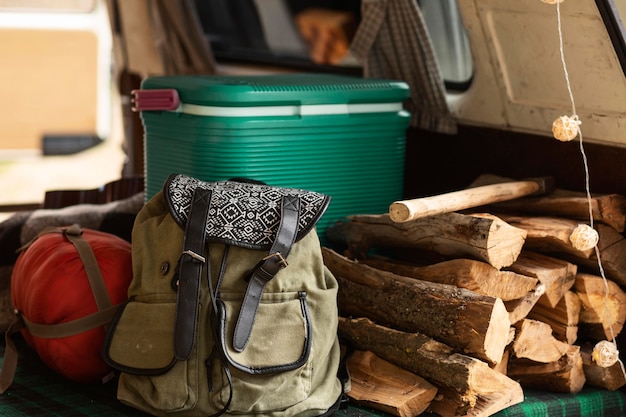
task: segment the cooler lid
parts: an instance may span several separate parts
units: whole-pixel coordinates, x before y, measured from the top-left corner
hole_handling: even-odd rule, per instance
[[[322,114],[364,112],[397,111],[403,101],[409,97],[409,86],[405,82],[393,80],[363,78],[332,74],[298,73],[282,74],[234,76],[189,75],[148,77],[142,83],[142,88],[136,96],[136,109],[140,111],[149,110],[174,110],[179,106],[184,104],[190,112],[205,111],[194,107],[215,107],[205,115],[214,115],[229,116],[220,112],[228,112],[227,108],[275,107],[270,114],[281,107],[306,106],[306,111],[298,110],[299,114]],[[156,108],[140,104],[142,91],[146,93],[144,99],[153,103],[164,103],[170,108]],[[173,95],[156,99],[150,90],[170,91]],[[384,107],[392,103],[393,109]],[[373,103],[374,107],[362,106]],[[218,111],[215,115],[212,111]]]

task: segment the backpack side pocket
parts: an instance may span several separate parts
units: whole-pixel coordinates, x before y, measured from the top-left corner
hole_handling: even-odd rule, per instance
[[[124,305],[120,309],[112,323],[105,341],[103,355],[107,364],[120,371],[141,375],[156,375],[164,373],[172,367],[175,361],[172,340],[175,309],[175,302],[141,302],[131,299]]]
[[[122,372],[120,376],[117,395],[119,400],[126,404],[150,413],[160,410],[178,411],[192,409],[196,405],[198,397],[197,393],[198,365],[196,350],[188,361],[176,361],[174,354],[173,334],[176,306],[175,295],[153,295],[133,298],[121,309],[108,332],[103,354],[107,363],[112,367]]]

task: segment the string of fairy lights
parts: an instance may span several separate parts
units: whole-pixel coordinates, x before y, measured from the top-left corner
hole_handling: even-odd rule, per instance
[[[605,286],[605,294],[606,318],[612,339],[598,342],[594,347],[592,357],[597,365],[603,367],[610,367],[619,362],[622,372],[626,379],[626,371],[623,363],[619,358],[619,352],[611,321],[609,306],[609,287],[604,271],[598,246],[599,236],[593,225],[592,201],[589,182],[589,169],[583,143],[583,136],[581,128],[582,123],[576,112],[576,107],[564,54],[562,25],[561,20],[561,3],[565,0],[540,0],[544,3],[554,5],[556,9],[560,56],[572,109],[571,116],[563,115],[554,120],[552,127],[552,132],[555,139],[565,142],[570,141],[578,137],[585,173],[585,187],[589,210],[589,224],[580,224],[575,228],[570,236],[570,241],[575,248],[582,251],[594,249],[598,264],[599,270]]]

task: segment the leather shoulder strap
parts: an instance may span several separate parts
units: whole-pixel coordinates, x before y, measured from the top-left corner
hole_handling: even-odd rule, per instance
[[[234,332],[233,341],[233,348],[239,352],[244,350],[248,342],[255,319],[256,313],[264,287],[281,269],[287,267],[287,257],[296,238],[298,229],[300,206],[300,199],[296,196],[284,196],[281,201],[281,219],[276,238],[269,253],[255,269],[252,274],[244,297]]]
[[[200,290],[199,292],[202,269],[206,262],[203,256],[206,240],[206,230],[205,226],[207,221],[211,196],[210,190],[199,187],[194,192],[188,220],[185,230],[182,252],[179,259],[178,287],[174,336],[174,349],[176,360],[188,360],[193,348],[196,332]]]

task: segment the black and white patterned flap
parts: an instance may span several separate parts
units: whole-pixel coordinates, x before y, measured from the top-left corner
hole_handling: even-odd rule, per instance
[[[188,216],[194,191],[198,186],[212,191],[209,215],[206,227],[208,241],[235,245],[255,249],[269,249],[274,241],[280,222],[282,197],[288,195],[300,197],[300,213],[298,233],[296,240],[300,239],[312,230],[327,208],[331,197],[322,194],[301,189],[276,187],[262,184],[234,181],[205,182],[183,174],[172,174],[165,183],[163,193],[171,214],[177,223],[184,229]]]

